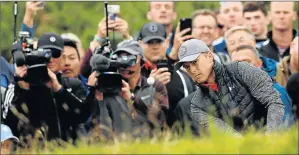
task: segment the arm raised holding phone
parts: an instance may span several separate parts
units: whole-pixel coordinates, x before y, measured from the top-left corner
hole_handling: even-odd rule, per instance
[[[181,44],[186,40],[193,38],[192,33],[192,28],[189,23],[190,23],[190,21],[186,23],[182,22],[186,20],[180,20],[180,21],[177,26],[175,35],[174,39],[174,43],[170,54],[169,55],[170,58],[174,60],[177,60],[178,58],[178,50]]]

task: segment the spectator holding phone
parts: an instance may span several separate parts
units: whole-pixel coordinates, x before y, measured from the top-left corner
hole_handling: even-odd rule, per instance
[[[185,72],[181,70],[175,71],[173,67],[173,60],[166,55],[166,50],[170,39],[166,39],[166,30],[164,26],[155,22],[151,22],[143,25],[140,35],[140,39],[139,41],[144,49],[145,63],[141,71],[143,76],[148,77],[152,77],[166,85],[167,90],[169,99],[169,104],[168,125],[171,126],[175,120],[174,110],[179,100],[187,96],[187,95],[195,90],[195,86],[193,82],[189,76]],[[166,60],[166,65],[161,65],[161,69],[159,63],[162,60]]]
[[[106,39],[106,32],[108,28],[108,33],[110,33],[114,30],[115,32],[119,32],[122,36],[124,40],[133,40],[133,37],[130,35],[129,30],[129,26],[126,20],[123,19],[117,16],[116,15],[115,20],[108,19],[108,27],[106,27],[106,18],[104,18],[100,21],[98,25],[98,29],[96,35],[95,34],[94,39],[90,44],[90,46],[88,50],[85,55],[84,59],[81,65],[81,73],[84,77],[88,78],[92,71],[91,72],[91,68],[89,64],[91,56],[93,55],[94,50],[98,47],[102,46],[105,43]]]
[[[215,32],[217,28],[217,22],[215,14],[210,10],[203,9],[205,10],[196,10],[192,15],[192,29],[191,31],[191,27],[185,29],[181,31],[178,27],[180,27],[181,23],[177,24],[179,25],[176,30],[174,42],[174,46],[173,46],[171,54],[168,56],[174,59],[178,59],[178,50],[181,44],[186,40],[193,38],[200,39],[204,41],[212,50],[212,44],[215,39],[216,39],[217,33],[215,33]],[[221,55],[221,53],[213,53],[214,57],[219,63],[224,62],[228,59],[225,55]],[[192,31],[192,35],[187,35],[185,34]]]

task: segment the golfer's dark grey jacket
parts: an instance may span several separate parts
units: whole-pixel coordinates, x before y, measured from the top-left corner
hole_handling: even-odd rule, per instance
[[[265,123],[267,126],[267,131],[271,131],[277,128],[281,124],[284,113],[284,107],[279,95],[273,87],[273,83],[267,73],[245,62],[236,62],[226,65],[222,65],[215,61],[213,68],[215,75],[215,80],[218,86],[218,92],[212,90],[206,87],[202,86],[194,93],[193,93],[184,100],[191,103],[190,109],[193,119],[197,121],[200,125],[204,126],[208,125],[210,118],[208,117],[210,109],[215,107],[215,112],[212,112],[213,118],[216,122],[216,126],[226,130],[230,128],[234,131],[225,121],[224,118],[228,117],[241,119],[244,123],[250,125],[264,119]]]

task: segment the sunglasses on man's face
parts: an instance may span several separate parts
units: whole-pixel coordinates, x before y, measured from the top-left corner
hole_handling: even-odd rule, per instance
[[[57,49],[51,49],[51,53],[53,58],[59,58],[61,55],[62,51],[61,51]]]
[[[149,41],[148,40],[147,44],[160,44],[164,41],[157,39],[153,39]]]

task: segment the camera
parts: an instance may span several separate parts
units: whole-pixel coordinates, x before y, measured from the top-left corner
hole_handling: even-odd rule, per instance
[[[103,47],[101,48],[96,49],[95,54],[92,56],[90,64],[92,66],[93,70],[97,71],[99,74],[97,77],[99,82],[97,83],[96,88],[97,89],[105,94],[110,94],[114,95],[119,93],[121,92],[122,84],[122,77],[120,73],[119,72],[119,68],[125,68],[136,65],[137,58],[138,57],[134,55],[124,56],[119,56],[115,54],[113,55],[108,54],[108,53],[112,53],[112,51],[107,51],[108,48]],[[100,50],[105,50],[103,51]]]
[[[15,51],[14,56],[13,54],[14,59],[14,63],[15,62],[17,66],[21,66],[26,65],[27,67],[27,73],[25,77],[22,79],[27,82],[34,85],[38,85],[43,84],[49,81],[50,79],[48,75],[48,72],[47,65],[49,62],[51,58],[51,50],[47,49],[40,49],[42,48],[39,49],[30,51],[30,52]]]
[[[21,66],[26,65],[27,67],[27,73],[23,80],[31,84],[36,85],[44,84],[50,80],[48,73],[47,65],[52,57],[50,49],[41,49],[43,48],[35,49],[33,47],[33,40],[29,38],[29,33],[27,32],[20,32],[19,35],[20,39],[19,40],[16,44],[21,44],[21,48],[14,51],[13,52],[13,58],[14,62],[18,67]]]
[[[30,38],[30,36],[29,32],[25,31],[20,31],[19,34],[20,39],[19,42],[21,43],[22,49],[23,51],[28,53],[32,51],[34,48],[33,43],[33,39]]]

